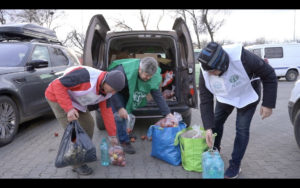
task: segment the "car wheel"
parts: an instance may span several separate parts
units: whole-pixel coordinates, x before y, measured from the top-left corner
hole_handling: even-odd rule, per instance
[[[300,110],[299,110],[296,115],[295,117],[294,124],[294,132],[295,138],[299,148],[300,148]]]
[[[99,130],[105,130],[105,126],[101,115],[99,110],[96,110],[95,113],[96,121],[96,125]]]
[[[0,99],[0,146],[3,146],[11,142],[13,139],[18,130],[19,124],[19,114],[18,109],[14,101],[10,98],[6,96],[1,96]]]
[[[287,81],[296,81],[298,76],[298,72],[295,70],[289,70],[286,75],[287,76],[285,76]]]

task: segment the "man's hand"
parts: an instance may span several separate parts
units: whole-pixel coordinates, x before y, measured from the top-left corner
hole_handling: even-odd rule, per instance
[[[124,119],[128,119],[128,114],[125,108],[121,108],[121,110],[120,108],[118,112],[120,117]]]
[[[212,148],[213,146],[213,136],[212,129],[208,129],[207,131],[206,129],[206,142],[209,148]]]
[[[116,136],[109,136],[110,145],[112,146],[119,145],[118,138],[117,140]]]
[[[67,114],[67,118],[69,122],[74,121],[72,120],[77,120],[79,118],[79,114],[77,110],[73,108],[73,109],[70,110]]]
[[[172,113],[168,113],[170,114],[166,115],[166,117],[171,118],[175,118],[175,117]]]
[[[260,114],[262,118],[263,119],[269,117],[272,113],[272,109],[267,107],[261,106],[260,113]]]

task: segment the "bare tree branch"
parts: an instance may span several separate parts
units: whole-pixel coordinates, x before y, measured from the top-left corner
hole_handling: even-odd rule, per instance
[[[157,29],[157,30],[161,30],[159,29],[159,25],[161,21],[164,16],[165,13],[163,9],[162,12],[163,12],[162,15],[161,14],[157,23],[157,27],[156,25]]]
[[[6,10],[2,9],[0,9],[0,22],[1,24],[5,24],[6,22],[5,15],[7,14]]]
[[[215,19],[213,19],[213,15],[209,20],[208,15],[208,11],[210,10],[206,9],[203,9],[202,12],[202,17],[201,21],[206,25],[206,28],[210,36],[212,42],[213,40],[214,42],[214,33],[221,28],[221,27],[224,23],[224,18],[219,21],[215,21]],[[213,14],[215,15],[218,13],[216,12]]]
[[[124,20],[119,20],[115,19],[115,24],[116,22],[115,27],[121,28],[119,29],[124,29],[126,31],[132,31],[132,28],[126,24]]]
[[[26,9],[22,10],[17,10],[14,12],[10,14],[12,22],[25,22],[38,24],[38,25],[46,27],[53,30],[57,29],[60,26],[52,26],[53,22],[64,15],[64,12],[62,11],[58,11],[54,9]]]
[[[141,21],[145,31],[146,29],[147,31],[147,27],[149,20],[150,15],[148,14],[149,15],[145,17],[145,15],[144,15],[142,10],[140,10],[140,21]]]

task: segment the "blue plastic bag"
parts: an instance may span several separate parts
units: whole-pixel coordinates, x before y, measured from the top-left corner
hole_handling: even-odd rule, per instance
[[[151,156],[152,156],[165,161],[169,163],[170,164],[177,166],[181,164],[181,154],[179,145],[175,146],[174,144],[175,138],[177,133],[183,129],[186,128],[186,124],[182,122],[181,121],[177,127],[167,127],[163,128],[157,125],[151,125],[148,130],[147,135],[148,138],[152,137],[152,147]]]

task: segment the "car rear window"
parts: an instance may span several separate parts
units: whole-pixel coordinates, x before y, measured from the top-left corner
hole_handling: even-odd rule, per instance
[[[25,45],[24,44],[6,43],[1,43],[0,46],[0,67],[19,67],[24,66],[23,60],[27,53],[29,48]]]

